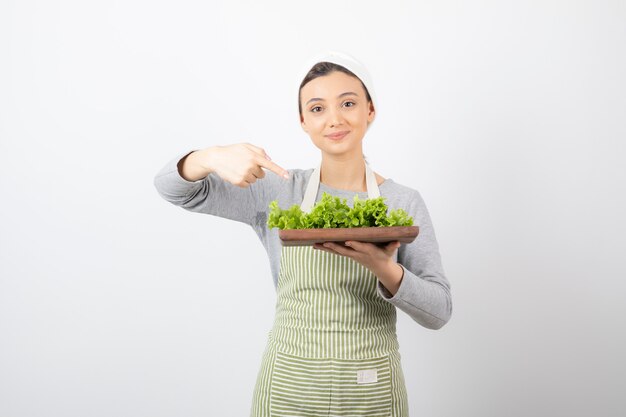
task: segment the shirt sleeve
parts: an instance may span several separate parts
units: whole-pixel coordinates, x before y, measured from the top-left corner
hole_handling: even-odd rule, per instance
[[[267,176],[245,188],[236,186],[224,180],[214,173],[198,181],[188,181],[181,176],[178,169],[178,162],[189,153],[185,153],[168,162],[157,174],[154,179],[154,184],[158,192],[166,201],[190,211],[213,215],[248,224],[254,227],[260,221],[264,221],[269,203],[276,195],[280,185],[278,176],[272,172],[265,171]]]
[[[402,245],[398,251],[398,263],[402,266],[404,273],[400,286],[396,294],[392,296],[384,286],[378,280],[377,287],[379,295],[406,313],[416,322],[429,329],[439,329],[449,321],[452,312],[451,287],[444,273],[438,246],[433,227],[428,211],[421,196],[416,192],[413,211],[414,224],[419,226],[419,233],[417,238],[409,244]]]

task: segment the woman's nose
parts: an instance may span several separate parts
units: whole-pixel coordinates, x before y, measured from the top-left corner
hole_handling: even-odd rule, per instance
[[[343,124],[343,118],[341,113],[338,109],[334,109],[329,111],[329,123],[331,127],[332,127]]]

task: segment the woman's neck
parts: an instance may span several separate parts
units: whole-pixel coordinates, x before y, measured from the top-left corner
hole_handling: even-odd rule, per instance
[[[320,182],[329,187],[339,189],[353,191],[367,191],[365,172],[365,161],[363,157],[343,158],[330,155],[324,155],[322,159],[321,170],[321,175]]]

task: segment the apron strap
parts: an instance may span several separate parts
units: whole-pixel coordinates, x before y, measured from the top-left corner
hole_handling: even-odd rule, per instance
[[[302,211],[309,212],[314,205],[319,187],[321,174],[321,162],[314,170],[309,179],[301,206]],[[376,180],[375,174],[371,169],[368,164],[365,164],[366,185],[369,199],[380,197],[380,192]]]

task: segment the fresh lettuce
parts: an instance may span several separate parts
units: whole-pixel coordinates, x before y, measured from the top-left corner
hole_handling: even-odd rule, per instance
[[[356,194],[354,198],[353,207],[347,206],[346,199],[342,199],[323,192],[322,199],[314,205],[309,214],[304,212],[297,204],[288,209],[281,209],[276,200],[269,203],[270,210],[267,223],[270,228],[288,229],[337,228],[399,226],[409,226],[413,225],[413,219],[402,209],[396,209],[388,212],[388,208],[384,201],[384,197],[362,200]]]

